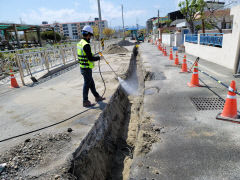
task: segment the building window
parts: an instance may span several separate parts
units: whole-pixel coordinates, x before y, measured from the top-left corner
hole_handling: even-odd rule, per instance
[[[84,23],[80,23],[80,26],[84,26],[86,24]]]
[[[67,27],[67,24],[62,24],[63,27]]]
[[[72,27],[78,26],[75,24],[71,24]]]

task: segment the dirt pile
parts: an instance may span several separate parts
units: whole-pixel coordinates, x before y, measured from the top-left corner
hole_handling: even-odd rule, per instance
[[[46,156],[56,154],[56,150],[58,150],[62,148],[66,143],[71,141],[71,138],[69,133],[59,133],[61,134],[51,135],[36,135],[36,137],[30,139],[26,139],[25,142],[22,143],[14,147],[10,150],[5,153],[0,155],[0,163],[5,163],[7,164],[5,169],[4,170],[0,175],[0,179],[13,179],[17,177],[19,179],[32,179],[37,178],[27,175],[27,173],[31,168],[35,168],[42,164],[44,167],[44,165],[48,159]],[[68,176],[67,173],[67,169],[64,175]]]
[[[128,46],[135,45],[135,43],[130,42],[126,40],[123,40],[117,43],[119,44],[117,45],[122,46]]]
[[[112,44],[108,46],[103,52],[103,53],[110,54],[125,53],[129,52],[128,51],[127,49],[123,47],[116,44]]]

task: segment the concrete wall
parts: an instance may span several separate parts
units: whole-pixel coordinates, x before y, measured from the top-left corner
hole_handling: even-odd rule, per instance
[[[175,46],[180,47],[178,46],[182,45],[182,34],[179,32],[174,33],[176,34],[163,33],[162,36],[162,42],[164,45],[171,46],[169,47]]]
[[[240,50],[239,44],[240,42],[240,5],[236,6],[231,9],[231,15],[233,15],[233,26],[232,33],[223,35],[223,41],[222,48],[220,48],[202,45],[184,42],[185,48],[186,53],[193,55],[212,62],[223,66],[227,68],[231,69],[235,72],[236,68],[237,70],[239,56],[238,53]]]
[[[162,36],[162,43],[169,46],[172,46],[171,38],[171,34],[167,33],[163,33]]]
[[[182,33],[180,32],[176,32],[174,36],[174,40],[175,38],[174,42],[174,46],[179,47],[181,44],[182,46]]]

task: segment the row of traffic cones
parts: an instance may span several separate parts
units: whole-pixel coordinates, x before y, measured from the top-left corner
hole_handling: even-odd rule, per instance
[[[235,81],[232,81],[229,87],[229,88],[226,100],[224,106],[223,111],[217,115],[217,119],[235,122],[240,123],[240,121],[237,121],[237,117],[238,119],[239,117],[237,110],[237,104],[236,89],[236,85]],[[186,84],[190,87],[201,87],[201,85],[199,83],[198,66],[198,62],[195,62],[193,66],[193,71],[191,81],[188,83]],[[184,55],[181,72],[184,73],[189,73],[187,66],[186,57],[186,55]],[[174,63],[175,65],[179,65],[179,63],[178,52],[176,51],[175,59]],[[170,49],[169,60],[173,60],[173,52],[172,48]],[[167,47],[163,48],[162,49],[163,55],[165,56],[167,55],[166,48]]]
[[[189,72],[187,68],[186,57],[186,55],[184,55],[183,63],[182,64],[182,68],[181,72],[184,73],[182,72],[187,72],[185,73]],[[180,65],[179,62],[178,52],[176,51],[175,59],[174,64],[176,65]],[[173,52],[172,48],[170,49],[169,60],[173,60]]]

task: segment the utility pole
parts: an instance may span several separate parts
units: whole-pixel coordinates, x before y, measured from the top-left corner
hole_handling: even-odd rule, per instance
[[[122,8],[122,17],[123,31],[123,40],[125,40],[125,31],[124,22],[123,9],[123,5],[121,6]]]
[[[159,16],[159,9],[158,12],[158,25],[157,29],[158,35],[158,39],[160,39],[159,33],[160,34],[158,31],[160,23]]]
[[[98,6],[99,20],[99,37],[101,41],[102,35],[102,24],[101,26],[102,20],[101,13],[100,0],[96,0],[98,1]]]

